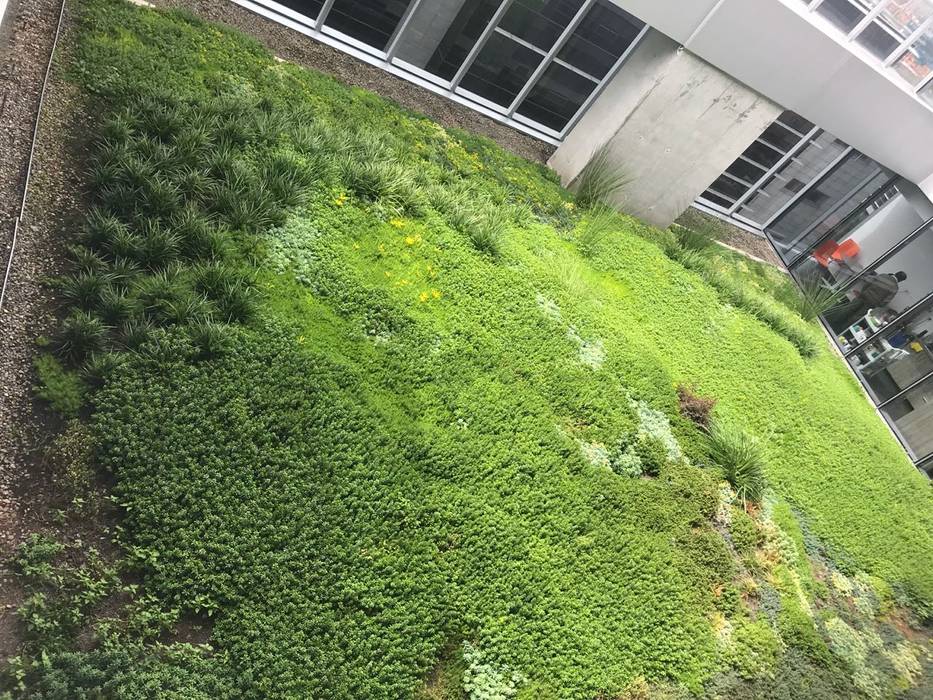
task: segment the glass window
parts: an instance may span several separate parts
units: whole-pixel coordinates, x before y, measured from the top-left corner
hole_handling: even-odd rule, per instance
[[[804,136],[812,130],[815,125],[792,111],[786,111],[776,120],[780,123]]]
[[[545,51],[550,50],[560,35],[583,5],[584,0],[514,0],[499,23],[501,29],[520,38]]]
[[[933,31],[928,30],[896,61],[893,67],[898,74],[914,87],[919,84],[928,77],[933,69]]]
[[[849,362],[867,384],[878,403],[888,401],[933,372],[933,311],[928,306],[909,320],[895,325],[874,340],[867,343],[848,357]],[[875,322],[869,317],[862,317],[840,335],[844,348],[853,343],[857,344],[856,334],[870,333]]]
[[[903,39],[908,38],[925,21],[933,15],[933,3],[929,0],[891,0],[884,8],[876,21],[882,23]],[[877,0],[872,4],[877,4]]]
[[[433,2],[423,2],[403,38],[397,54],[399,58],[449,81],[454,77],[488,25],[500,5],[500,0],[467,0],[448,27]],[[444,35],[437,44],[433,44],[433,36],[441,31]]]
[[[508,107],[519,93],[543,59],[542,55],[497,32],[493,32],[486,44],[480,52],[461,82],[461,87],[500,106]]]
[[[733,206],[734,202],[723,197],[710,190],[707,190],[701,195],[702,199],[707,200],[707,201],[725,209],[729,209]]]
[[[790,206],[765,232],[785,262],[789,262],[808,251],[814,243],[820,240],[835,226],[851,213],[867,197],[891,178],[891,173],[863,154],[853,151],[817,184],[809,189]]]
[[[874,56],[880,60],[884,60],[896,50],[902,41],[889,30],[876,22],[872,22],[859,35],[855,41],[870,51]]]
[[[830,20],[834,25],[838,27],[846,33],[851,32],[866,15],[866,11],[848,0],[825,0],[817,7],[816,12]]]
[[[760,140],[756,140],[743,154],[743,156],[757,164],[767,168],[771,168],[783,157],[784,153],[769,145]]]
[[[522,115],[556,131],[561,131],[579,110],[586,99],[597,87],[597,83],[556,63],[552,63],[543,74],[516,111]]]
[[[908,392],[902,397],[886,406],[882,409],[887,417],[892,421],[914,460],[921,460],[933,454],[933,381],[928,380]]]
[[[766,143],[785,153],[789,151],[799,143],[800,137],[788,129],[777,123],[772,123],[759,138]]]
[[[634,41],[644,26],[642,22],[615,5],[605,0],[599,0],[587,14],[559,52],[558,58],[599,79],[604,78],[615,63]]]
[[[412,0],[336,0],[324,21],[325,25],[377,49],[384,50]]]
[[[746,193],[748,188],[735,180],[722,174],[710,187],[713,191],[730,198],[734,201]]]
[[[751,185],[756,183],[765,175],[765,171],[759,167],[752,164],[747,161],[738,158],[726,171],[726,172],[743,181]]]
[[[760,189],[738,212],[742,216],[762,226],[793,198],[804,187],[811,182],[837,158],[841,155],[847,146],[827,132],[820,132],[798,149],[794,156],[784,163],[773,178],[769,179]]]
[[[279,4],[295,11],[311,19],[316,19],[323,5],[323,0],[274,0]]]

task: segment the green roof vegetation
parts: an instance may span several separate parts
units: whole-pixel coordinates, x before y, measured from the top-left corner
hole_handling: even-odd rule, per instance
[[[581,204],[544,168],[315,72],[277,61],[251,39],[182,14],[141,9],[118,0],[83,0],[79,36],[66,70],[99,117],[91,153],[87,220],[71,254],[74,270],[56,283],[70,306],[51,345],[63,363],[40,358],[46,397],[72,417],[84,400],[96,466],[113,476],[108,496],[120,511],[116,557],[34,536],[19,551],[27,642],[3,680],[19,697],[224,698],[461,698],[886,697],[929,689],[930,654],[922,622],[933,610],[933,496],[815,326],[793,310],[785,278],[771,268],[607,211],[598,200]],[[680,412],[684,386],[701,398],[698,424]],[[177,628],[194,624],[208,631],[204,640],[176,639]]]

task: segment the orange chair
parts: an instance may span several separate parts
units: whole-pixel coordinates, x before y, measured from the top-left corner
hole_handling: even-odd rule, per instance
[[[831,254],[832,259],[840,263],[848,261],[857,256],[860,252],[860,245],[854,240],[849,239],[842,242]]]
[[[831,240],[827,240],[812,252],[812,256],[820,266],[827,268],[832,255],[833,257],[839,248],[839,244],[835,241]]]

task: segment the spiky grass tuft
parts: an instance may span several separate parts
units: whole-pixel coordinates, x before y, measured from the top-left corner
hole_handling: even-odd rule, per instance
[[[602,205],[611,206],[631,180],[620,166],[614,162],[608,145],[604,145],[595,151],[591,159],[583,169],[575,182],[575,194],[577,205],[585,209]]]
[[[761,449],[757,441],[743,430],[717,420],[712,423],[708,436],[708,449],[711,461],[719,467],[743,503],[761,503],[767,484],[764,472],[765,462]]]

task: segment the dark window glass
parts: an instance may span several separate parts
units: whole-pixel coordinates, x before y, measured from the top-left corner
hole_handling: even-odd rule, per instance
[[[311,19],[316,19],[323,5],[323,0],[274,0],[279,4],[289,8]]]
[[[524,86],[543,58],[540,54],[494,31],[461,82],[463,88],[504,107],[508,107]]]
[[[826,17],[835,25],[847,33],[851,31],[865,16],[865,11],[859,8],[848,0],[825,0],[816,10],[817,13]]]
[[[897,48],[900,42],[888,32],[876,23],[871,23],[857,38],[857,42],[868,50],[879,59],[885,59]]]
[[[727,196],[734,200],[738,199],[749,189],[740,183],[725,176],[720,176],[709,188],[722,195]]]
[[[595,82],[556,63],[550,65],[517,110],[519,114],[557,131],[561,131],[578,111],[584,102],[597,86]]]
[[[506,12],[499,24],[500,28],[520,38],[545,51],[550,50],[559,36],[570,23],[583,4],[584,0],[515,0]]]
[[[805,135],[814,128],[815,125],[792,111],[785,111],[778,119],[778,121],[790,128],[795,130],[801,134]]]
[[[744,153],[745,157],[764,167],[769,168],[773,166],[783,157],[782,153],[767,145],[759,141],[755,141]]]
[[[629,47],[643,28],[644,23],[630,15],[620,8],[604,0],[600,0],[588,13],[560,51],[557,57],[597,78],[603,78],[621,56]]]
[[[501,0],[467,0],[448,29],[426,66],[426,70],[446,80],[451,80],[460,68],[500,5]]]
[[[764,176],[765,171],[758,167],[742,159],[737,159],[727,170],[728,173],[746,182],[750,185],[754,184]]]
[[[384,50],[403,16],[411,0],[336,0],[325,20],[325,25],[379,50]]]
[[[798,145],[801,140],[799,136],[777,123],[772,123],[759,138],[766,143],[786,153]]]
[[[731,207],[734,203],[734,202],[724,198],[709,190],[708,190],[701,195],[703,199],[707,200],[720,206],[727,209]]]

